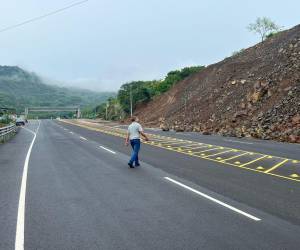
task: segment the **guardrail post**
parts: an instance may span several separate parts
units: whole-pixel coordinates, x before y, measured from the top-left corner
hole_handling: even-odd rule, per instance
[[[7,141],[13,137],[13,135],[15,135],[17,131],[17,129],[15,125],[11,125],[3,128],[0,128],[0,143],[6,142]]]

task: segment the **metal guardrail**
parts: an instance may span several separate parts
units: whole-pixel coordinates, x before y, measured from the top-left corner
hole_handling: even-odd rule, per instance
[[[13,134],[17,132],[17,130],[16,125],[11,125],[9,126],[0,128],[0,142],[4,142],[5,141]]]

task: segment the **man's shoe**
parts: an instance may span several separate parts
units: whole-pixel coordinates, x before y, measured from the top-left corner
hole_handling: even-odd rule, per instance
[[[139,167],[141,165],[139,164],[135,164],[135,167]]]
[[[133,164],[132,163],[128,163],[128,164],[130,168],[134,168]]]

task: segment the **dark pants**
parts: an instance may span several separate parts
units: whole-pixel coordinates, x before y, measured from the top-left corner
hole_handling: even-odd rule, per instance
[[[140,146],[140,139],[132,139],[134,140],[130,140],[130,143],[133,150],[131,156],[129,163],[132,164],[133,164],[134,161],[135,163],[135,165],[139,165],[138,152],[139,154]]]

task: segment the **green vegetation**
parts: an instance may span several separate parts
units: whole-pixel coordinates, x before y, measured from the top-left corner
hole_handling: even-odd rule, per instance
[[[105,119],[114,120],[122,119],[130,113],[130,95],[132,95],[132,99],[133,109],[135,109],[138,104],[150,101],[154,97],[159,95],[169,90],[173,85],[195,73],[200,71],[206,67],[203,66],[195,66],[191,67],[187,67],[180,70],[172,71],[168,73],[166,77],[162,80],[144,81],[134,81],[129,83],[123,84],[120,88],[116,97],[114,98],[110,98],[108,102],[98,106],[93,111],[97,116]]]
[[[6,126],[12,122],[12,120],[9,116],[5,114],[3,116],[0,112],[0,128]]]
[[[54,107],[55,106],[69,106],[94,107],[100,103],[105,102],[110,97],[116,95],[111,92],[99,93],[85,90],[69,88],[65,88],[44,84],[42,80],[38,76],[33,73],[26,72],[18,67],[0,66],[0,106],[6,107],[17,108],[17,113],[23,112],[25,107],[44,106]],[[52,114],[48,114],[43,117],[48,117]]]
[[[16,108],[18,113],[23,112],[25,107],[46,106],[52,107],[73,106],[81,106],[82,116],[88,118],[94,118],[99,117],[111,120],[119,120],[124,118],[130,114],[130,92],[132,96],[133,110],[138,104],[150,101],[153,98],[169,90],[173,85],[195,73],[200,71],[206,67],[202,66],[187,67],[182,69],[169,72],[165,78],[161,80],[145,81],[134,81],[129,83],[123,84],[116,95],[112,92],[100,93],[84,90],[69,88],[63,88],[45,84],[38,76],[33,73],[29,73],[17,67],[0,66],[0,106]],[[74,114],[71,112],[58,112],[53,113],[32,113],[28,118],[47,118],[61,116],[71,118]]]
[[[126,114],[124,111],[122,106],[121,106],[119,101],[118,98],[109,98],[107,102],[100,105],[95,108],[94,111],[96,117],[99,117],[103,119],[110,120],[120,120],[124,118],[125,118]]]
[[[234,51],[232,54],[232,56],[235,56],[243,52],[244,51],[246,50],[244,49],[242,49],[238,51]]]
[[[12,114],[16,111],[12,110],[8,110],[4,108],[0,107],[0,128],[6,126],[12,122],[11,114]]]
[[[274,32],[277,32],[282,28],[273,22],[273,21],[266,17],[261,17],[263,18],[257,18],[255,22],[251,24],[246,28],[250,31],[260,35],[262,43],[266,38],[267,36]]]
[[[277,32],[272,32],[267,35],[266,38],[267,39],[272,38],[276,36],[282,32],[280,31],[275,31]]]

